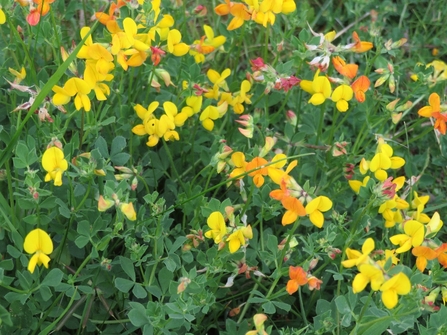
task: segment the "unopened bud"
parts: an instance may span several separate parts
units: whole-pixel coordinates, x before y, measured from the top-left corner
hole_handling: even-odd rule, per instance
[[[206,7],[202,5],[197,5],[193,11],[194,14],[199,17],[203,17],[206,16],[207,12],[207,8]]]

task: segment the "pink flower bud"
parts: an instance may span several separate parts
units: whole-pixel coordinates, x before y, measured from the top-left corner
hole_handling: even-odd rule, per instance
[[[193,11],[194,14],[199,17],[203,17],[206,16],[207,12],[207,11],[206,7],[202,5],[198,5]]]

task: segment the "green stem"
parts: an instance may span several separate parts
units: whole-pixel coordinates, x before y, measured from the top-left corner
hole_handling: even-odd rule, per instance
[[[325,110],[324,105],[323,103],[320,107],[320,118],[319,123],[318,130],[316,138],[315,145],[318,145],[322,132],[324,122],[324,118]]]
[[[305,310],[303,302],[302,293],[301,294],[302,289],[300,286],[298,289],[299,300],[300,306],[302,317],[306,326],[308,326],[308,322],[306,316],[306,310]]]
[[[75,300],[75,299],[77,292],[77,287],[75,287],[75,289],[71,298],[67,306],[57,319],[52,323],[45,328],[40,334],[41,335],[48,335],[51,331],[55,329],[55,327],[58,323],[66,314],[70,309]]]
[[[76,271],[73,277],[76,278],[79,274],[81,270],[85,267],[90,260],[92,256],[91,252],[84,260]]]

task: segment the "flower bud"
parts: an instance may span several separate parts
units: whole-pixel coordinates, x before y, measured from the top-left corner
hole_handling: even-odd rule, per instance
[[[203,17],[206,16],[207,12],[207,8],[206,7],[202,5],[199,5],[195,7],[193,11],[194,14],[199,17]]]

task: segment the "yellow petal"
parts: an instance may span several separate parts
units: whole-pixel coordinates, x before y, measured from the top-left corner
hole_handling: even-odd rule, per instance
[[[390,158],[391,162],[391,169],[398,169],[405,165],[405,160],[403,158],[395,156]]]
[[[321,229],[324,223],[324,217],[322,213],[318,210],[312,212],[309,216],[310,221],[317,227]]]
[[[394,308],[397,304],[398,302],[398,298],[397,293],[393,290],[388,290],[383,292],[382,293],[382,298],[381,296],[382,301],[387,308],[390,309]]]
[[[375,246],[374,240],[372,238],[367,238],[363,244],[362,249],[362,253],[365,254],[369,254],[370,252],[374,250]]]
[[[37,228],[27,233],[29,234],[25,237],[24,244],[24,249],[27,253],[31,254],[40,251],[46,254],[51,254],[53,250],[53,243],[49,235],[43,230],[39,228]]]
[[[30,260],[27,268],[30,272],[31,273],[33,273],[37,264],[38,260],[39,257],[37,253],[33,255]]]
[[[360,292],[364,290],[366,286],[369,282],[369,278],[363,274],[362,273],[358,273],[355,277],[352,283],[353,293],[355,294]]]
[[[370,163],[370,168],[371,172],[375,172],[379,169],[383,169],[385,170],[390,168],[391,166],[391,161],[389,157],[386,154],[382,153],[377,153],[373,158]]]

